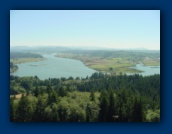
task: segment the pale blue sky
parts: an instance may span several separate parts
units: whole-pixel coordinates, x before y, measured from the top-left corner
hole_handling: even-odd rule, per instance
[[[10,45],[13,46],[81,46],[86,46],[114,48],[143,48],[160,50],[160,10],[10,10]]]

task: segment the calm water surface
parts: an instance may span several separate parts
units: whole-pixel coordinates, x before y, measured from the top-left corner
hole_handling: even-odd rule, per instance
[[[26,63],[18,64],[19,69],[15,72],[11,74],[13,75],[20,76],[20,77],[25,76],[37,76],[41,79],[56,78],[64,77],[68,78],[70,76],[74,77],[74,78],[78,76],[79,77],[85,78],[86,76],[90,76],[96,71],[87,67],[80,61],[72,59],[62,58],[55,57],[54,55],[43,55],[47,60],[35,62],[30,62]]]
[[[138,73],[144,76],[158,74],[160,74],[160,66],[145,66],[142,64],[138,64],[134,67],[129,67],[132,68],[144,71],[145,72]],[[129,74],[129,73],[128,72],[128,74]]]
[[[45,54],[47,55],[43,55],[47,60],[35,62],[30,62],[26,63],[18,64],[19,69],[15,72],[11,74],[13,75],[20,76],[20,77],[25,76],[37,76],[41,79],[56,78],[65,77],[67,78],[71,76],[75,78],[78,76],[79,77],[85,78],[86,76],[90,76],[96,71],[92,69],[87,67],[80,61],[72,59],[55,57],[54,54],[49,55]],[[160,66],[145,66],[142,64],[138,64],[134,67],[130,67],[133,68],[138,69],[144,71],[144,72],[138,74],[140,74],[144,76],[156,74],[160,74]],[[128,73],[126,74],[130,74],[132,73]]]

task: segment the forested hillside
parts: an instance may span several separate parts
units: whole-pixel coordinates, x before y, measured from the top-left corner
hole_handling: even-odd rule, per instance
[[[160,121],[160,75],[145,76],[137,75],[126,75],[108,76],[102,73],[96,72],[91,77],[83,78],[72,78],[74,77],[56,79],[56,78],[44,80],[40,80],[37,76],[33,77],[24,77],[10,76],[10,89],[11,99],[10,103],[11,117],[11,121],[17,122],[46,121],[53,121],[92,122],[140,122],[151,121],[155,122]],[[22,93],[21,98],[18,94]]]
[[[149,57],[153,59],[157,59],[160,58],[160,52],[158,51],[140,51],[134,50],[136,51],[128,50],[71,50],[69,51],[64,51],[63,53],[75,54],[78,55],[87,55],[95,57],[110,58],[126,58],[124,57],[132,58],[136,58],[138,60],[144,59],[145,57]]]
[[[33,53],[29,53],[15,52],[10,52],[10,59],[23,58],[43,58],[42,55]]]

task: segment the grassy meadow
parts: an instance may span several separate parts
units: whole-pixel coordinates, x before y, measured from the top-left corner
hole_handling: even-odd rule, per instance
[[[135,56],[136,57],[114,56],[99,56],[95,55],[93,56],[89,54],[83,54],[65,53],[59,53],[55,56],[65,58],[69,58],[79,60],[83,62],[83,64],[90,68],[94,69],[98,71],[107,72],[113,74],[118,74],[122,72],[123,73],[138,73],[142,72],[141,70],[130,68],[128,68],[137,65],[135,64],[141,63],[145,65],[146,66],[159,66],[160,64],[160,60],[154,58],[148,59],[150,58],[138,58]]]

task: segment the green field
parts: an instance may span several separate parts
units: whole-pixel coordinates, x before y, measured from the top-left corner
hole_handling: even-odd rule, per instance
[[[160,60],[151,60],[145,59],[141,62],[146,66],[160,66]]]
[[[132,62],[131,62],[124,58],[113,58],[111,59],[97,59],[97,62],[95,62],[88,64],[86,62],[85,66],[86,65],[89,67],[99,71],[103,71],[111,73],[121,73],[119,72],[126,73],[134,73],[138,72],[137,73],[141,72],[140,70],[129,68],[128,67],[134,66],[136,65]]]
[[[98,71],[107,72],[111,74],[119,74],[120,72],[123,73],[139,73],[143,71],[135,69],[131,68],[128,68],[134,66],[139,63],[143,63],[146,66],[159,66],[160,64],[160,60],[153,58],[149,59],[145,57],[146,58],[137,58],[137,56],[133,57],[131,56],[127,57],[121,56],[120,58],[120,55],[115,57],[111,56],[104,57],[102,56],[93,55],[87,54],[83,54],[65,53],[59,53],[55,56],[65,58],[69,58],[79,60],[83,62],[87,67],[94,69]]]

